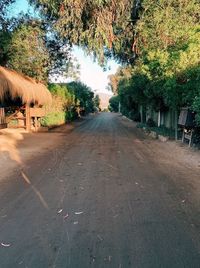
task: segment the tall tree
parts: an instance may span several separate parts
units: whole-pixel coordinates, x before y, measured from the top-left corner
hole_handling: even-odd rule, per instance
[[[50,75],[59,76],[61,75],[77,77],[79,67],[72,55],[70,46],[65,43],[67,43],[65,39],[60,37],[59,33],[52,29],[51,25],[37,17],[36,19],[26,14],[20,14],[14,18],[9,13],[9,9],[16,0],[2,0],[0,3],[1,14],[0,15],[0,65],[8,67],[44,82],[47,81]]]
[[[86,85],[79,81],[73,81],[75,82],[68,83],[67,86],[68,90],[75,95],[75,101],[76,105],[80,107],[81,109],[85,110],[86,114],[88,112],[93,112],[94,106],[93,97],[94,99],[94,92]]]
[[[0,30],[7,30],[9,23],[10,25],[10,19],[9,21],[7,14],[8,16],[8,7],[16,1],[17,0],[1,0],[0,3],[0,11],[1,9],[0,16]]]
[[[10,45],[8,50],[9,58],[7,64],[7,66],[19,72],[21,72],[31,77],[33,77],[40,81],[46,81],[48,73],[48,68],[49,54],[46,46],[44,40],[44,36],[45,34],[38,25],[34,25],[34,22],[23,24],[16,28],[12,33]]]
[[[129,67],[125,66],[127,67],[119,67],[116,73],[114,74],[109,75],[108,78],[109,82],[108,85],[108,89],[109,89],[116,95],[118,92],[118,86],[121,79],[126,79],[131,78],[132,73],[132,69],[129,65]]]
[[[95,94],[94,100],[94,104],[97,109],[99,109],[100,103],[100,98],[98,94],[96,96]]]
[[[109,100],[109,110],[112,112],[118,112],[119,110],[119,96],[112,96]]]
[[[135,26],[135,31],[137,38],[137,45],[139,57],[135,62],[132,72],[132,77],[126,81],[119,82],[118,78],[125,80],[117,74],[114,77],[114,82],[118,81],[118,92],[123,104],[128,110],[132,109],[132,105],[133,101],[141,104],[145,101],[148,106],[152,106],[156,110],[165,109],[166,106],[176,110],[183,106],[193,107],[197,113],[197,118],[200,123],[200,104],[199,100],[200,92],[199,62],[200,54],[200,30],[199,26],[200,2],[196,0],[158,0],[142,0],[142,10],[140,17]]]
[[[46,0],[30,0],[39,9],[40,13],[50,21],[63,38],[66,38],[70,44],[75,44],[81,46],[98,57],[99,61],[103,63],[105,55],[107,57],[114,56],[124,62],[130,61],[135,58],[135,46],[134,25],[138,17],[138,11],[140,7],[140,1],[128,0],[95,0],[91,1],[85,0],[70,0],[66,1],[62,0],[54,0],[50,1]]]
[[[9,46],[11,39],[11,29],[15,21],[11,18],[9,18],[8,13],[8,7],[16,1],[14,0],[1,0],[0,3],[0,11],[1,9],[0,16],[0,65],[5,65],[7,62],[8,56],[8,52]]]

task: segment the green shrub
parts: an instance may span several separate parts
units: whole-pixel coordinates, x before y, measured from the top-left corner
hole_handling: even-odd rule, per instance
[[[148,122],[146,123],[148,127],[156,127],[156,124],[152,118],[150,118],[146,121]]]
[[[145,128],[147,132],[148,131],[153,131],[157,133],[159,135],[165,136],[169,136],[170,138],[174,138],[175,136],[175,130],[173,129],[168,128],[164,126],[156,127],[158,126],[151,127],[146,124],[148,123],[138,123],[137,126],[137,128]]]
[[[118,112],[119,110],[119,96],[112,96],[109,100],[109,110],[112,112]]]
[[[65,123],[66,117],[66,112],[62,111],[63,112],[53,112],[49,113],[44,117],[41,119],[41,125],[47,127],[55,126],[57,125],[61,125]]]
[[[147,127],[146,123],[140,123],[142,122],[138,123],[137,126],[136,124],[137,128],[147,128]]]
[[[134,121],[139,122],[141,121],[141,117],[139,112],[135,110],[133,110],[129,112],[128,117]]]

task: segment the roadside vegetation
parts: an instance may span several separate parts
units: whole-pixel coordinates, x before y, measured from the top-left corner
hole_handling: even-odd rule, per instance
[[[28,15],[22,15],[17,18],[7,18],[7,8],[15,0],[2,0],[0,6],[2,11],[0,17],[0,64],[24,73],[41,81],[48,82],[49,75],[57,75],[62,74],[76,77],[79,67],[71,56],[72,45],[78,45],[97,59],[104,68],[108,59],[113,58],[122,65],[117,72],[109,77],[110,81],[109,87],[115,94],[110,103],[111,110],[116,111],[120,104],[120,111],[132,119],[144,122],[143,114],[148,110],[156,112],[174,111],[177,115],[182,107],[186,107],[195,112],[196,126],[200,125],[200,66],[199,62],[200,56],[200,4],[198,0],[141,0],[134,1],[126,0],[98,0],[90,1],[72,0],[66,1],[30,0],[31,4],[35,7],[39,15],[36,19]],[[54,98],[62,99],[62,110],[58,117],[61,121],[66,117],[68,121],[75,116],[72,107],[79,107],[82,113],[92,111],[92,93],[84,89],[81,97],[76,82],[66,85],[60,85],[62,91],[64,86],[66,91],[63,97],[53,91]],[[52,111],[52,121],[54,116],[58,111]],[[49,90],[53,90],[51,85]]]
[[[199,1],[192,0],[192,1],[187,0],[169,1],[164,0],[160,1],[142,1],[139,18],[135,25],[135,33],[136,37],[135,42],[137,46],[137,52],[134,66],[129,66],[129,71],[124,72],[125,68],[120,68],[114,76],[110,77],[110,83],[111,87],[117,96],[111,99],[111,107],[115,106],[114,101],[120,101],[122,113],[131,118],[139,121],[143,119],[138,117],[139,107],[143,106],[143,109],[150,108],[155,111],[163,111],[171,109],[175,111],[179,111],[181,107],[188,107],[196,113],[196,124],[200,125],[200,67],[199,63],[200,55],[200,27],[199,22],[200,6]]]
[[[56,126],[73,120],[81,116],[94,111],[98,109],[98,104],[97,99],[91,89],[86,85],[78,81],[79,71],[79,65],[76,60],[72,55],[71,50],[71,46],[67,40],[61,37],[58,31],[44,19],[40,18],[39,16],[33,17],[27,14],[20,14],[16,17],[11,17],[12,9],[12,4],[16,2],[15,0],[2,0],[0,4],[1,13],[0,16],[0,65],[10,68],[35,79],[35,80],[46,84],[51,93],[53,98],[52,103],[49,107],[46,107],[47,112],[46,116],[42,118],[41,124],[44,126]],[[74,82],[63,84],[58,83],[54,84],[51,83],[51,77],[58,77],[60,76],[66,78],[70,77]]]
[[[200,122],[200,66],[199,62],[200,56],[200,16],[200,2],[194,0],[190,1],[186,0],[170,1],[163,0],[161,1],[142,1],[141,7],[139,13],[139,18],[135,24],[135,44],[137,48],[134,64],[119,68],[115,75],[110,76],[110,87],[116,95],[110,99],[110,104],[111,110],[118,111],[119,106],[115,103],[120,103],[120,111],[128,117],[136,121],[141,122],[138,126],[165,136],[181,138],[182,132],[179,128],[175,134],[176,123],[182,107],[186,107],[195,114],[195,124],[194,139],[198,144],[200,140],[200,134],[199,130]],[[156,121],[151,117],[153,113],[168,114],[177,116],[172,125],[167,127],[162,123],[158,126]],[[147,119],[145,114],[149,114]]]
[[[0,65],[13,69],[18,72],[29,76],[39,81],[47,84],[50,76],[57,76],[62,75],[66,77],[70,77],[77,78],[79,71],[79,65],[73,57],[71,53],[71,48],[59,35],[47,22],[39,17],[32,17],[31,15],[22,13],[15,17],[12,17],[12,4],[16,2],[16,0],[1,0],[0,7],[1,12],[0,17]]]
[[[94,94],[90,88],[80,82],[72,82],[67,84],[49,84],[48,87],[52,95],[52,103],[50,106],[46,107],[47,111],[47,115],[43,118],[41,122],[43,126],[51,127],[69,122],[81,117],[82,116],[95,111],[96,108]]]

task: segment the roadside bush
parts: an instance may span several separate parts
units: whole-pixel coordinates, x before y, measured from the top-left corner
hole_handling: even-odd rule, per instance
[[[193,102],[193,108],[196,112],[197,113],[196,116],[196,122],[197,126],[200,126],[200,92],[199,95],[195,97],[194,101]]]
[[[41,125],[46,127],[57,126],[73,120],[76,116],[75,100],[75,96],[70,92],[69,91],[66,86],[62,86],[58,84],[49,84],[49,89],[52,95],[52,103],[51,105],[46,107],[46,111],[47,111],[46,115],[41,121]]]
[[[156,127],[156,123],[154,122],[152,118],[149,118],[146,123],[148,127]]]
[[[94,111],[95,104],[94,103],[94,92],[92,92],[91,88],[88,87],[88,86],[81,82],[77,81],[74,81],[67,84],[66,83],[67,90],[68,88],[69,93],[73,94],[75,98],[75,106],[81,110],[79,111],[84,111],[85,113],[86,114]]]
[[[173,137],[174,139],[175,135],[175,130],[173,129],[168,128],[164,126],[160,126],[162,127],[154,127],[150,128],[153,130],[151,131],[154,131],[159,135]]]
[[[137,124],[136,127],[139,128],[146,128],[147,127],[146,123],[141,123],[141,122]]]
[[[42,126],[49,127],[53,126],[60,125],[64,124],[66,119],[66,112],[62,111],[58,112],[52,112],[48,113],[45,117],[41,119],[41,122]]]
[[[75,115],[73,111],[69,111],[65,112],[65,122],[70,122],[74,120],[75,119]]]
[[[112,96],[109,100],[109,110],[112,112],[118,112],[119,108],[119,96]]]
[[[160,127],[155,126],[151,127],[146,124],[148,123],[138,123],[137,126],[137,128],[145,129],[146,132],[150,132],[153,131],[157,133],[159,135],[165,136],[165,137],[167,136],[171,138],[174,138],[175,136],[175,130],[173,129],[168,128],[164,126],[160,126]],[[182,131],[178,133],[179,137],[181,137],[182,133]]]
[[[134,110],[133,110],[129,112],[129,116],[128,117],[134,121],[136,122],[140,122],[141,120],[141,118],[140,113]]]
[[[199,150],[200,148],[200,127],[196,127],[198,128],[195,128],[193,136],[193,142]]]

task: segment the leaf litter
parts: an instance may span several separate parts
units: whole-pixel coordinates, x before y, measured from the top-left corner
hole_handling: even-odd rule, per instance
[[[68,213],[62,218],[66,219],[70,216],[69,215]]]
[[[58,210],[57,214],[58,212],[58,214],[62,213],[63,209],[59,209],[61,210]]]
[[[79,215],[83,214],[83,211],[79,211],[81,212],[75,212],[75,215]]]
[[[6,247],[10,247],[11,245],[12,244],[6,243],[1,242],[1,246]]]

